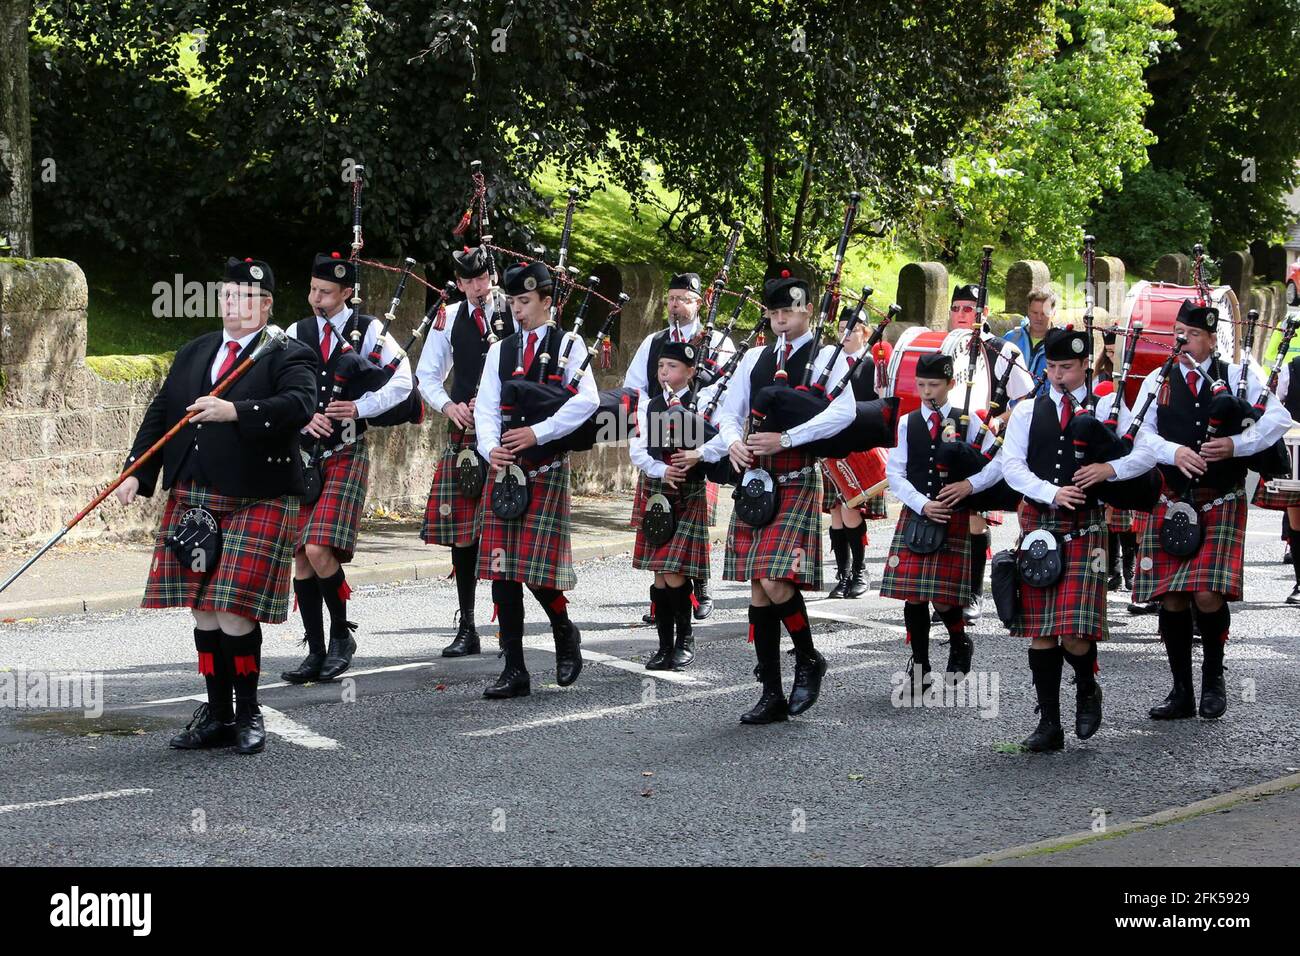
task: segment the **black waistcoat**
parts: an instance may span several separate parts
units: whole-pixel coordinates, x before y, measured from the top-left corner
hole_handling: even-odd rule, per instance
[[[876,372],[874,359],[870,358],[865,351],[862,357],[851,367],[851,371],[856,373],[852,381],[852,385],[855,401],[859,402],[875,400],[879,397],[875,387]],[[829,387],[834,387],[838,382],[831,382]],[[859,371],[858,367],[859,363],[863,366]]]
[[[467,302],[461,302],[459,306],[459,312],[453,321],[449,340],[452,354],[452,382],[448,394],[454,403],[468,403],[475,394],[487,352],[490,346],[487,336],[480,333]],[[502,317],[495,313],[490,320],[484,310],[485,325],[498,325],[508,332],[513,331],[513,322],[508,315]],[[502,323],[497,323],[497,318],[503,318]],[[513,373],[513,364],[509,371]]]
[[[942,486],[935,464],[935,454],[942,437],[942,421],[939,435],[931,440],[929,425],[930,409],[924,407],[919,411],[909,414],[906,437],[908,458],[905,473],[908,480],[916,489],[927,497],[933,499]]]
[[[750,391],[751,399],[761,388],[774,384],[777,361],[776,348],[782,344],[778,341],[764,349],[751,371],[750,378]],[[786,381],[792,387],[801,384],[806,365],[810,358],[812,339],[790,353],[785,367],[788,377]]]
[[[1035,398],[1029,431],[1026,461],[1030,469],[1036,476],[1059,486],[1070,484],[1080,463],[1076,461],[1073,443],[1060,426],[1059,412],[1050,394]],[[1096,507],[1096,500],[1090,496],[1084,507]]]
[[[1168,380],[1168,403],[1162,406],[1157,398],[1156,407],[1156,428],[1161,438],[1195,449],[1205,440],[1213,381],[1218,378],[1228,381],[1228,365],[1220,361],[1211,363],[1208,373],[1209,378],[1198,369],[1199,380],[1197,394],[1193,395],[1180,368],[1175,368]],[[1233,458],[1226,461],[1213,463],[1196,484],[1219,490],[1231,490],[1242,484],[1246,478],[1247,467],[1244,460]],[[1161,464],[1160,469],[1167,483],[1176,491],[1184,491],[1190,482],[1176,466]]]
[[[335,341],[328,362],[322,361],[320,355],[320,333],[317,329],[317,317],[305,317],[295,324],[295,337],[311,349],[316,360],[317,406],[314,411],[323,414],[329,403],[333,398],[334,374],[343,353]],[[365,315],[358,317],[354,312],[345,324],[342,336],[352,346],[352,333],[359,330],[361,334],[357,348],[364,344],[365,333],[374,317]],[[335,434],[324,440],[324,448],[339,447],[340,423],[335,422]],[[366,419],[356,419],[353,435],[358,439],[365,433],[367,426]],[[312,448],[317,440],[309,435],[304,434],[299,437],[304,448]],[[338,398],[344,400],[354,400],[361,395],[349,391],[345,386]]]

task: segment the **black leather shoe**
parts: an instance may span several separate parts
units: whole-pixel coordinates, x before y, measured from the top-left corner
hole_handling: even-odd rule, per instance
[[[974,649],[973,640],[967,635],[962,641],[951,640],[949,644],[949,655],[945,671],[946,675],[953,675],[948,682],[956,684],[970,673]]]
[[[847,576],[846,583],[845,597],[852,599],[858,599],[870,589],[870,577],[865,568],[861,568]]]
[[[780,691],[775,690],[764,690],[759,700],[754,707],[740,717],[740,723],[755,725],[786,721],[789,715],[789,708],[785,697]]]
[[[1122,582],[1122,576],[1119,569],[1115,569],[1109,573],[1107,580],[1107,591],[1112,592],[1119,590]]]
[[[1149,718],[1157,720],[1164,720],[1190,718],[1196,716],[1196,703],[1190,686],[1186,686],[1180,683],[1176,683],[1164,702],[1149,709]]]
[[[828,599],[841,599],[846,596],[848,581],[848,574],[842,569],[837,571],[835,584],[828,593]]]
[[[693,585],[693,592],[695,600],[695,605],[692,612],[695,620],[703,620],[709,617],[714,611],[714,606],[707,580],[694,580]]]
[[[230,746],[236,744],[236,726],[234,720],[221,721],[211,716],[208,704],[204,703],[195,710],[186,728],[174,736],[168,744],[175,749],[205,749]]]
[[[481,654],[481,643],[472,618],[462,615],[457,633],[451,643],[441,651],[441,656],[445,658],[453,658]]]
[[[1289,605],[1300,605],[1300,583],[1298,583],[1289,596],[1285,599],[1285,603]]]
[[[292,670],[281,672],[281,680],[295,684],[302,684],[319,680],[322,665],[327,655],[321,652],[309,652],[298,667]]]
[[[672,652],[671,661],[673,669],[681,669],[690,665],[694,659],[694,635],[678,635]]]
[[[331,634],[326,657],[322,665],[319,677],[320,681],[329,681],[338,677],[349,668],[358,646],[351,633],[358,626],[349,620],[342,635]]]
[[[917,663],[916,658],[911,658],[906,669],[908,692],[914,697],[923,694],[934,681],[930,664],[926,662],[921,665],[921,675],[919,687],[915,675]]]
[[[266,739],[263,716],[255,704],[237,706],[236,719],[237,751],[241,754],[253,754],[264,750]]]
[[[1225,681],[1222,673],[1214,678],[1203,673],[1199,713],[1202,718],[1209,719],[1217,719],[1225,712],[1227,703]]]
[[[813,651],[811,656],[796,654],[795,672],[791,691],[788,702],[788,713],[793,716],[803,713],[815,704],[819,696],[822,679],[827,669],[827,662],[819,652]]]
[[[525,670],[508,665],[494,683],[485,689],[483,697],[487,699],[507,699],[517,697],[529,696],[531,691],[530,674]]]
[[[968,626],[976,624],[979,620],[982,614],[983,606],[983,599],[982,595],[975,594],[963,608],[963,621]]]
[[[1077,692],[1076,697],[1076,737],[1081,740],[1087,739],[1093,735],[1100,726],[1102,719],[1102,704],[1103,696],[1101,686],[1094,681],[1091,691],[1087,692]]]
[[[1161,604],[1160,600],[1155,600],[1147,602],[1132,602],[1127,606],[1127,610],[1130,615],[1137,615],[1154,614],[1159,612]]]
[[[1022,747],[1031,752],[1044,752],[1064,749],[1064,735],[1062,727],[1059,722],[1042,717],[1034,731],[1022,743]]]
[[[645,670],[671,670],[673,665],[672,661],[674,648],[670,647],[666,648],[660,646],[647,661],[645,665]]]
[[[583,662],[580,647],[580,632],[577,626],[570,620],[554,630],[556,653],[556,678],[559,686],[564,687],[573,684],[581,673]]]

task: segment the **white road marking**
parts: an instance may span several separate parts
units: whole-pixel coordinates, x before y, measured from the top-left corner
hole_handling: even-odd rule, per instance
[[[743,691],[754,691],[756,684],[752,682],[684,693],[675,696],[623,705],[618,705],[571,713],[480,730],[462,732],[461,736],[484,737],[501,735],[543,727],[633,713],[669,704],[686,702],[733,694]],[[837,674],[866,669],[891,666],[889,661],[870,661],[828,669],[827,674]]]
[[[642,664],[587,649],[583,647],[581,651],[584,661],[601,664],[643,676],[651,677],[673,683],[692,685],[699,685],[708,683],[686,673],[673,671],[648,671]],[[554,647],[541,644],[525,644],[526,649],[555,654]]]
[[[150,788],[131,788],[87,794],[77,796],[0,806],[0,814],[44,807],[49,807],[86,802],[113,799],[150,793],[155,792]]]
[[[339,749],[340,745],[338,741],[315,733],[305,726],[293,720],[280,711],[261,703],[260,708],[263,714],[266,730],[283,738],[288,742],[310,749]]]
[[[348,670],[343,677],[355,677],[408,670],[419,668],[439,666],[440,661],[419,661],[364,669]],[[176,697],[151,700],[135,706],[145,706],[175,703],[193,700],[204,701],[206,697],[199,695],[187,695]],[[259,684],[259,691],[282,688],[292,686],[304,686],[281,681],[267,684]],[[311,686],[327,686],[331,683],[337,684],[341,681],[317,683]],[[192,673],[186,670],[186,674]]]

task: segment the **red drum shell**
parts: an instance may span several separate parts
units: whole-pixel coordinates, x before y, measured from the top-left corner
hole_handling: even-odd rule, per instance
[[[899,418],[920,408],[920,400],[916,392],[915,368],[920,355],[940,351],[953,357],[956,385],[949,395],[949,402],[958,409],[964,406],[969,365],[968,350],[971,332],[967,329],[933,330],[917,326],[905,330],[894,345],[889,367],[885,397],[896,396],[900,399]],[[971,411],[987,410],[991,404],[992,380],[982,348],[977,359],[974,379],[975,387],[971,402]]]
[[[1141,320],[1143,326],[1126,384],[1125,403],[1132,408],[1144,379],[1166,361],[1174,344],[1174,322],[1184,300],[1197,298],[1200,294],[1196,287],[1141,281],[1130,289],[1124,305],[1124,328],[1127,333],[1135,321]],[[1236,326],[1241,320],[1240,309],[1234,292],[1228,285],[1211,289],[1211,301],[1219,308],[1220,322],[1216,338],[1219,350],[1225,361],[1237,362]],[[1122,351],[1117,348],[1116,362],[1122,361]]]
[[[865,451],[854,452],[844,459],[823,459],[826,472],[850,508],[856,508],[864,503],[871,488],[886,479],[886,468],[887,450],[882,448],[873,448]]]

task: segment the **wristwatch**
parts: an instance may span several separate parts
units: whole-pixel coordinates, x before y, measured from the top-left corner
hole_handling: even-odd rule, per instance
[[[789,449],[793,447],[791,438],[788,431],[780,433],[780,447],[784,449]]]

